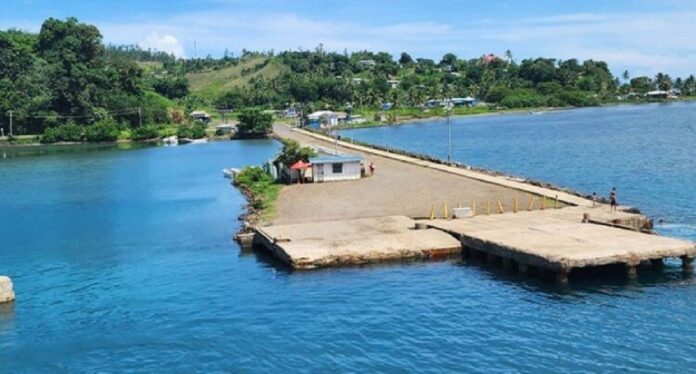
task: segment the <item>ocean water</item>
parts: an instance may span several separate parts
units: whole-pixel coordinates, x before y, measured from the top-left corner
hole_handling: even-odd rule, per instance
[[[453,160],[469,165],[501,171],[510,175],[548,182],[584,193],[607,197],[612,187],[617,187],[619,203],[636,207],[659,222],[658,229],[661,233],[696,240],[696,110],[696,101],[667,104],[627,105],[522,114],[451,118]],[[374,144],[383,145],[447,159],[448,149],[448,126],[445,118],[398,126],[349,130],[343,131],[341,135]]]
[[[590,371],[687,372],[696,367],[696,280],[682,273],[678,263],[668,263],[663,272],[641,271],[637,281],[612,276],[582,280],[566,288],[463,260],[406,263],[292,273],[264,255],[244,252],[232,240],[245,199],[222,176],[221,169],[259,163],[273,156],[281,147],[273,141],[238,141],[166,148],[152,147],[125,150],[112,147],[44,148],[20,151],[0,148],[0,273],[13,277],[18,298],[15,304],[0,306],[0,373],[49,372],[461,372],[529,372]],[[690,225],[677,211],[664,210],[672,225]],[[627,198],[628,188],[613,180]],[[520,124],[535,133],[535,124]],[[404,133],[408,126],[387,130]],[[420,126],[435,131],[439,124]],[[588,110],[589,118],[602,116]]]

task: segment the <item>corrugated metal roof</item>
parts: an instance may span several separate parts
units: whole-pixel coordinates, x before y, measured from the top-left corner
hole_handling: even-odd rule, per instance
[[[320,157],[310,158],[310,163],[315,164],[337,163],[354,162],[359,162],[363,160],[363,158],[359,156],[324,156]]]

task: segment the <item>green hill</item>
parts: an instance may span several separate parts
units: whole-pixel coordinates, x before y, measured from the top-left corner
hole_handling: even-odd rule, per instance
[[[187,74],[189,85],[191,92],[211,97],[216,97],[236,87],[242,87],[248,84],[254,77],[262,77],[268,79],[272,79],[278,76],[284,69],[283,65],[275,59],[264,57],[254,57],[252,58],[242,59],[238,64],[218,69],[192,73]]]

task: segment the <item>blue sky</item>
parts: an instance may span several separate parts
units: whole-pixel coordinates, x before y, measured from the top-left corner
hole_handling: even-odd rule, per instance
[[[477,0],[405,1],[388,0],[358,1],[314,0],[138,0],[101,1],[93,0],[3,0],[0,27],[4,29],[12,27],[36,31],[47,17],[63,18],[73,16],[100,27],[106,42],[117,44],[137,44],[186,56],[222,55],[226,49],[236,54],[243,48],[254,50],[312,49],[321,43],[325,49],[335,51],[368,49],[398,53],[406,50],[415,57],[439,58],[447,51],[462,57],[471,58],[487,53],[503,54],[509,48],[517,60],[535,56],[607,60],[615,74],[628,69],[632,75],[657,73],[663,71],[675,76],[696,75],[696,43],[692,42],[696,31],[696,1],[664,0],[614,0],[610,1],[528,0],[490,2]]]

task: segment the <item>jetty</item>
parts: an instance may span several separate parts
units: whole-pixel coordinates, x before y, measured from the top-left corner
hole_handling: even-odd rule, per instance
[[[608,206],[570,192],[530,183],[521,179],[489,173],[342,141],[277,124],[273,130],[280,137],[293,139],[310,146],[333,147],[341,152],[355,154],[377,165],[375,175],[355,181],[293,185],[281,189],[274,221],[254,227],[254,244],[266,250],[293,269],[302,270],[418,258],[439,258],[459,253],[484,256],[488,261],[523,272],[538,269],[555,275],[557,282],[566,283],[573,271],[611,265],[624,268],[629,277],[635,277],[640,264],[662,265],[665,258],[680,258],[685,271],[693,272],[693,259],[696,255],[696,246],[693,242],[654,235],[651,231],[651,220],[627,206],[612,212]],[[467,207],[470,215],[454,219],[452,212],[454,207]]]
[[[334,266],[355,265],[404,259],[445,257],[451,254],[461,253],[461,245],[459,240],[441,230],[424,227],[420,230],[415,230],[416,221],[404,216],[388,216],[382,217],[335,221],[293,224],[277,226],[261,227],[257,229],[256,244],[268,249],[278,258],[295,269],[303,270]]]

